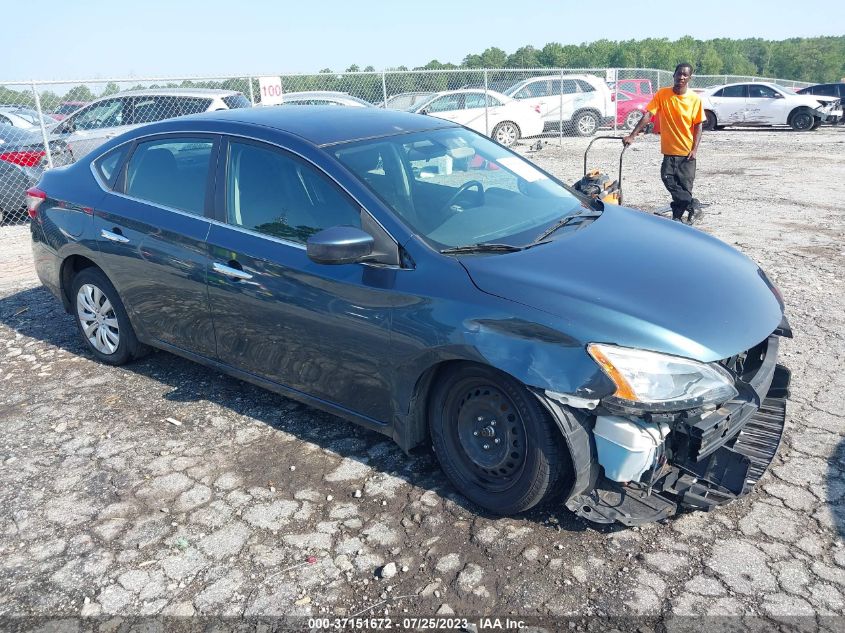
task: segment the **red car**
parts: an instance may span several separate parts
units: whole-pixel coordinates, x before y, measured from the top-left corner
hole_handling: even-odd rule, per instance
[[[640,95],[619,91],[616,100],[617,109],[616,122],[618,127],[632,130],[642,117],[648,104],[653,95],[639,94]]]
[[[80,108],[88,104],[90,102],[82,101],[65,101],[60,104],[52,114],[51,116],[57,120],[61,121]]]

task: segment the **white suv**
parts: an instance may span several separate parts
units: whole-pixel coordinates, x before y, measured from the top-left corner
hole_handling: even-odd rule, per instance
[[[139,125],[184,115],[210,111],[250,107],[251,103],[242,93],[230,90],[173,88],[126,91],[98,99],[70,115],[51,130],[52,138],[61,139],[68,143],[77,159],[113,137]]]
[[[549,75],[524,80],[506,90],[505,94],[532,106],[538,107],[544,121],[546,130],[559,130],[559,126],[563,124],[563,131],[581,136],[592,136],[600,126],[613,124],[615,115],[615,105],[610,91],[603,79],[588,75]]]

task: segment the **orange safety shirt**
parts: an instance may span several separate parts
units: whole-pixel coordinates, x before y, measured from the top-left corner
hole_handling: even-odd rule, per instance
[[[702,123],[705,119],[701,98],[693,90],[689,89],[682,95],[675,93],[671,87],[665,87],[658,90],[647,106],[647,110],[653,115],[658,115],[660,124],[661,146],[661,154],[673,156],[687,156],[693,148],[694,139],[693,128],[695,124]]]

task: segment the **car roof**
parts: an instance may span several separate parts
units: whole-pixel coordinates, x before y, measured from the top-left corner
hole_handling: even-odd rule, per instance
[[[453,94],[482,94],[486,93],[502,99],[508,101],[514,100],[512,98],[502,93],[489,89],[485,91],[483,88],[464,88],[461,89],[441,91],[436,93],[431,93],[432,97],[438,97]]]
[[[304,96],[311,97],[328,97],[347,98],[352,96],[349,93],[337,91],[300,91],[296,92],[289,92],[283,93],[283,97],[300,97]]]
[[[154,89],[149,89],[128,90],[105,96],[99,99],[128,96],[174,96],[197,97],[204,97],[227,96],[241,94],[239,91],[233,90],[214,89],[206,88],[160,88]]]
[[[231,123],[262,127],[295,135],[317,146],[323,146],[408,133],[453,127],[458,127],[454,123],[438,118],[379,108],[339,108],[335,106],[311,106],[307,108],[244,108],[204,113],[164,121],[147,125],[138,129],[146,134],[176,131],[188,121]]]
[[[517,82],[521,84],[532,81],[539,80],[573,79],[581,79],[594,81],[604,83],[600,78],[592,75],[578,74],[565,74],[563,75],[558,74],[554,75],[549,75],[529,77]]]

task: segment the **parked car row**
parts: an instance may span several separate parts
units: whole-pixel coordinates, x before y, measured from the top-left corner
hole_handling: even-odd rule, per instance
[[[500,82],[495,85],[503,91],[468,88],[436,92],[416,91],[390,96],[380,107],[424,114],[454,122],[490,136],[505,147],[552,130],[590,137],[603,125],[632,129],[643,115],[653,91],[651,80],[640,78],[623,79],[609,84],[592,75],[552,75],[528,78],[514,83]],[[37,130],[43,121],[51,143],[57,143],[52,162],[55,167],[82,156],[115,135],[142,124],[199,112],[251,107],[251,102],[239,91],[209,89],[152,89],[120,92],[91,102],[65,101],[50,115],[19,105],[0,105],[0,125],[20,130]],[[753,126],[788,125],[797,130],[812,130],[824,123],[835,123],[842,118],[843,83],[822,84],[795,91],[767,82],[744,82],[698,90],[703,99],[707,120],[704,129],[715,130],[734,125]],[[46,152],[34,164],[9,166],[13,161],[0,160],[0,213],[10,214],[20,210],[23,199],[21,183],[33,183],[34,174],[43,171]],[[331,105],[362,108],[378,106],[346,93],[327,91],[286,92],[283,106]],[[44,140],[33,134],[13,145],[33,146]],[[18,156],[15,152],[4,152],[8,156]],[[655,121],[655,131],[659,131],[659,121]]]
[[[42,133],[36,129],[25,129],[0,122],[0,223],[8,217],[12,219],[25,204],[25,191],[37,183],[48,164]],[[66,142],[60,139],[52,139],[49,145],[54,166],[61,166],[73,163],[74,157]]]

